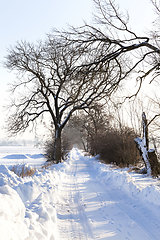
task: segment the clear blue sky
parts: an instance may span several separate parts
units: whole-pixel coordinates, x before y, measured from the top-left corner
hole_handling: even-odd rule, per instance
[[[45,34],[49,32],[54,28],[66,28],[67,24],[74,25],[81,25],[83,22],[83,20],[91,21],[92,18],[91,13],[94,12],[93,4],[92,0],[0,0],[0,129],[2,129],[1,126],[5,124],[4,119],[4,114],[2,111],[2,107],[5,103],[5,102],[9,97],[6,91],[8,82],[12,82],[14,76],[5,69],[3,67],[2,62],[7,53],[7,48],[16,43],[16,41],[23,40],[35,41],[40,39],[45,38]],[[140,33],[144,28],[145,32],[150,26],[149,25],[153,19],[153,13],[152,8],[150,4],[150,0],[117,0],[117,2],[120,6],[122,10],[128,10],[130,15],[131,21],[131,25],[133,25],[133,29],[137,29]],[[3,130],[0,130],[0,139],[3,134]]]

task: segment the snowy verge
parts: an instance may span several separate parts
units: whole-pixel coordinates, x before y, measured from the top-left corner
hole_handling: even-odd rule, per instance
[[[112,167],[114,166],[104,164],[98,161],[91,157],[91,161],[94,161],[94,164],[92,164],[94,171],[96,175],[96,179],[102,183],[108,186],[110,185],[111,186],[126,192],[129,196],[136,198],[143,202],[160,206],[160,181],[157,179],[153,179],[152,177],[148,177],[144,175],[135,173],[128,172],[127,169],[121,169]]]
[[[58,180],[58,175],[56,169],[48,170],[43,170],[43,172],[37,171],[35,173],[32,177],[21,178],[17,176],[14,172],[9,170],[5,165],[0,165],[0,225],[1,239],[10,240],[31,240],[52,240],[57,239],[58,234],[57,227],[57,217],[55,207],[53,203],[56,189],[56,183]],[[20,166],[18,166],[18,173],[20,170]]]
[[[16,191],[9,186],[5,185],[0,187],[0,225],[1,239],[6,239],[4,240],[11,239],[18,239],[16,240],[26,239],[28,236],[28,231],[27,226],[24,220],[25,220],[25,207],[21,199],[18,195]]]
[[[160,179],[155,179],[144,174],[140,174],[132,172],[128,172],[129,168],[119,168],[109,164],[105,164],[99,161],[100,157],[98,155],[94,157],[90,156],[85,156],[86,154],[85,152],[78,150],[78,151],[81,156],[81,158],[85,158],[85,161],[88,161],[91,171],[95,178],[97,182],[100,182],[105,185],[106,189],[109,186],[118,190],[118,189],[125,192],[129,197],[132,197],[137,199],[145,204],[148,202],[149,206],[154,205],[160,207]],[[73,156],[69,155],[69,160],[68,165],[72,163],[72,157]]]
[[[142,202],[146,204],[148,202],[149,206],[154,205],[160,207],[160,179],[155,179],[144,174],[140,174],[132,172],[128,172],[129,168],[119,168],[108,164],[108,165],[101,162],[100,162],[99,158],[100,158],[98,155],[94,157],[89,156],[85,156],[86,153],[82,151],[78,150],[82,158],[85,158],[85,162],[86,160],[90,166],[91,171],[95,178],[97,182],[101,182],[103,184],[107,187],[110,186],[113,188],[118,189],[125,192],[129,196],[137,199]],[[68,166],[72,164],[72,157],[70,153],[68,163],[67,162]]]

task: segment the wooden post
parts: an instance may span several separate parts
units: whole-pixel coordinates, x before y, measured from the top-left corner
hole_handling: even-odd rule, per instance
[[[143,133],[143,137],[142,139],[137,137],[136,139],[135,137],[135,141],[138,148],[145,164],[146,169],[147,171],[147,175],[150,176],[151,174],[151,167],[148,155],[149,142],[148,137],[148,128],[146,116],[144,112],[142,114],[142,119]]]
[[[143,137],[142,139],[137,137],[135,140],[134,140],[141,154],[146,167],[147,173],[147,175],[151,175],[157,177],[160,173],[160,163],[158,161],[157,156],[154,149],[149,149],[148,129],[148,125],[146,116],[144,112],[143,111],[142,117],[143,133]]]
[[[147,120],[145,112],[142,113],[142,118],[143,132],[143,137],[144,147],[146,147],[147,152],[149,148],[149,146],[148,133],[148,129]]]

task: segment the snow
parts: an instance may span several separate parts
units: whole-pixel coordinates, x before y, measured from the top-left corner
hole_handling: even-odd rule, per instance
[[[70,152],[66,161],[50,167],[46,169],[40,167],[45,161],[42,150],[33,148],[14,149],[8,150],[1,148],[0,160],[2,164],[0,166],[0,225],[1,239],[6,240],[62,240],[97,239],[106,240],[110,239],[117,240],[137,240],[141,239],[148,240],[158,240],[160,235],[160,221],[159,217],[160,207],[160,183],[159,179],[154,179],[150,177],[127,171],[127,169],[119,169],[112,166],[101,163],[95,158],[89,156],[85,156],[84,152],[75,148]],[[25,166],[32,168],[38,161],[38,167],[33,176],[21,178],[10,169],[18,162],[18,171]],[[8,155],[17,155],[16,159],[3,158]],[[27,159],[19,159],[18,154],[26,155]]]
[[[148,155],[148,151],[146,145],[146,140],[144,135],[143,139],[138,138],[140,137],[135,138],[135,142],[137,143],[139,149],[141,150],[143,158],[145,162],[147,170],[147,175],[150,176],[151,176],[151,168]]]
[[[16,164],[24,164],[26,163],[31,165],[36,168],[44,164],[45,160],[44,156],[44,152],[43,148],[39,148],[28,146],[17,146],[19,147],[13,146],[0,146],[0,164],[4,164],[10,166]],[[36,161],[33,160],[36,159]]]
[[[10,170],[17,162],[17,160],[21,159],[22,162],[24,160],[16,153],[18,157],[11,161],[7,161],[7,158],[2,158],[3,165],[0,165],[0,221],[0,225],[1,239],[8,240],[24,240],[22,239],[28,240],[32,239],[39,240],[43,240],[47,239],[52,240],[57,239],[56,216],[56,212],[55,207],[53,203],[54,193],[54,189],[53,187],[56,182],[53,175],[50,181],[50,171],[40,169],[36,171],[33,177],[19,178],[15,173]],[[46,162],[44,158],[39,161],[36,154],[36,158],[32,158],[32,166],[38,165],[34,160],[38,161],[38,164]],[[21,163],[17,169],[17,175],[21,167],[28,166]],[[14,149],[15,152],[19,152],[20,156],[22,149]],[[30,148],[30,151],[35,154],[36,149]],[[1,148],[4,156],[6,153],[6,148],[4,149]],[[4,159],[5,159],[8,165],[4,165]],[[25,153],[27,152],[27,148],[24,148]],[[18,165],[20,162],[18,160]],[[13,147],[12,150],[8,151],[13,151]],[[31,163],[30,158],[29,161]]]

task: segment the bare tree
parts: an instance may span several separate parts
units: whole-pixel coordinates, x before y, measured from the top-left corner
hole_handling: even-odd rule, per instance
[[[18,79],[11,87],[13,99],[10,109],[11,114],[9,118],[9,131],[15,134],[26,129],[28,126],[46,113],[49,113],[55,129],[54,160],[58,162],[61,158],[61,134],[63,129],[73,113],[78,110],[87,109],[96,101],[101,101],[105,95],[109,96],[116,88],[117,76],[116,66],[113,65],[106,69],[101,68],[100,71],[93,71],[89,73],[85,71],[80,71],[76,66],[86,60],[82,58],[84,48],[75,48],[71,45],[66,45],[63,39],[57,38],[53,34],[48,36],[47,41],[35,44],[31,44],[27,42],[20,42],[13,48],[9,52],[6,62],[6,67],[11,70],[15,70],[18,75]]]
[[[137,89],[134,95],[139,92],[143,81],[147,76],[153,74],[158,73],[159,65],[160,46],[156,43],[159,39],[157,34],[156,42],[153,36],[139,36],[128,27],[128,23],[129,19],[128,15],[120,12],[119,8],[116,4],[114,0],[93,0],[97,9],[97,12],[95,16],[95,24],[90,25],[86,23],[82,26],[78,28],[73,27],[67,32],[59,32],[59,35],[69,42],[67,43],[73,45],[77,48],[84,48],[89,50],[84,52],[85,59],[85,63],[81,64],[79,68],[84,70],[84,68],[86,72],[98,71],[102,68],[110,68],[111,65],[115,65],[119,74],[118,79],[116,83],[119,86],[122,81],[123,80],[130,76],[131,73],[139,72],[134,76],[138,83]],[[157,1],[152,1],[155,8],[157,8],[160,13]]]
[[[118,119],[118,124],[113,125],[113,121],[117,121],[117,119],[114,119],[114,116],[108,114],[108,111],[106,111],[106,106],[101,106],[103,105],[96,104],[94,107],[87,110],[85,115],[80,116],[83,123],[83,131],[87,132],[87,137],[86,141],[88,145],[88,150],[92,155],[100,154],[100,155],[104,162],[109,163],[113,162],[118,165],[122,167],[123,166],[128,166],[131,164],[137,164],[139,160],[136,148],[133,140],[136,135],[133,129],[125,126],[123,122],[119,122],[120,119]]]
[[[106,129],[110,128],[110,126],[109,124],[112,117],[108,112],[106,113],[105,105],[96,102],[92,108],[85,110],[85,114],[83,115],[82,116],[83,122],[83,126],[87,136],[87,140],[88,150],[93,155],[98,154],[98,151],[97,146],[99,141],[98,136],[103,136],[106,130]],[[87,121],[84,120],[87,119]]]
[[[46,113],[49,113],[55,129],[54,158],[57,162],[61,160],[61,136],[62,130],[72,115],[75,111],[88,108],[96,101],[101,101],[104,96],[110,96],[130,74],[136,70],[140,72],[137,79],[139,82],[138,92],[144,78],[153,72],[157,72],[159,68],[159,58],[160,50],[158,46],[154,41],[150,42],[149,36],[139,36],[128,27],[128,18],[121,14],[118,8],[113,0],[94,0],[98,11],[96,18],[96,25],[90,25],[86,24],[79,28],[74,28],[69,32],[58,32],[51,34],[45,42],[40,42],[36,44],[31,44],[27,42],[20,42],[14,48],[9,51],[9,55],[7,56],[6,67],[17,72],[19,80],[12,85],[12,92],[15,97],[11,105],[11,115],[9,119],[9,131],[15,134],[20,131],[24,131],[28,126]],[[145,62],[147,67],[144,72],[141,64]],[[156,62],[151,60],[156,58]]]

